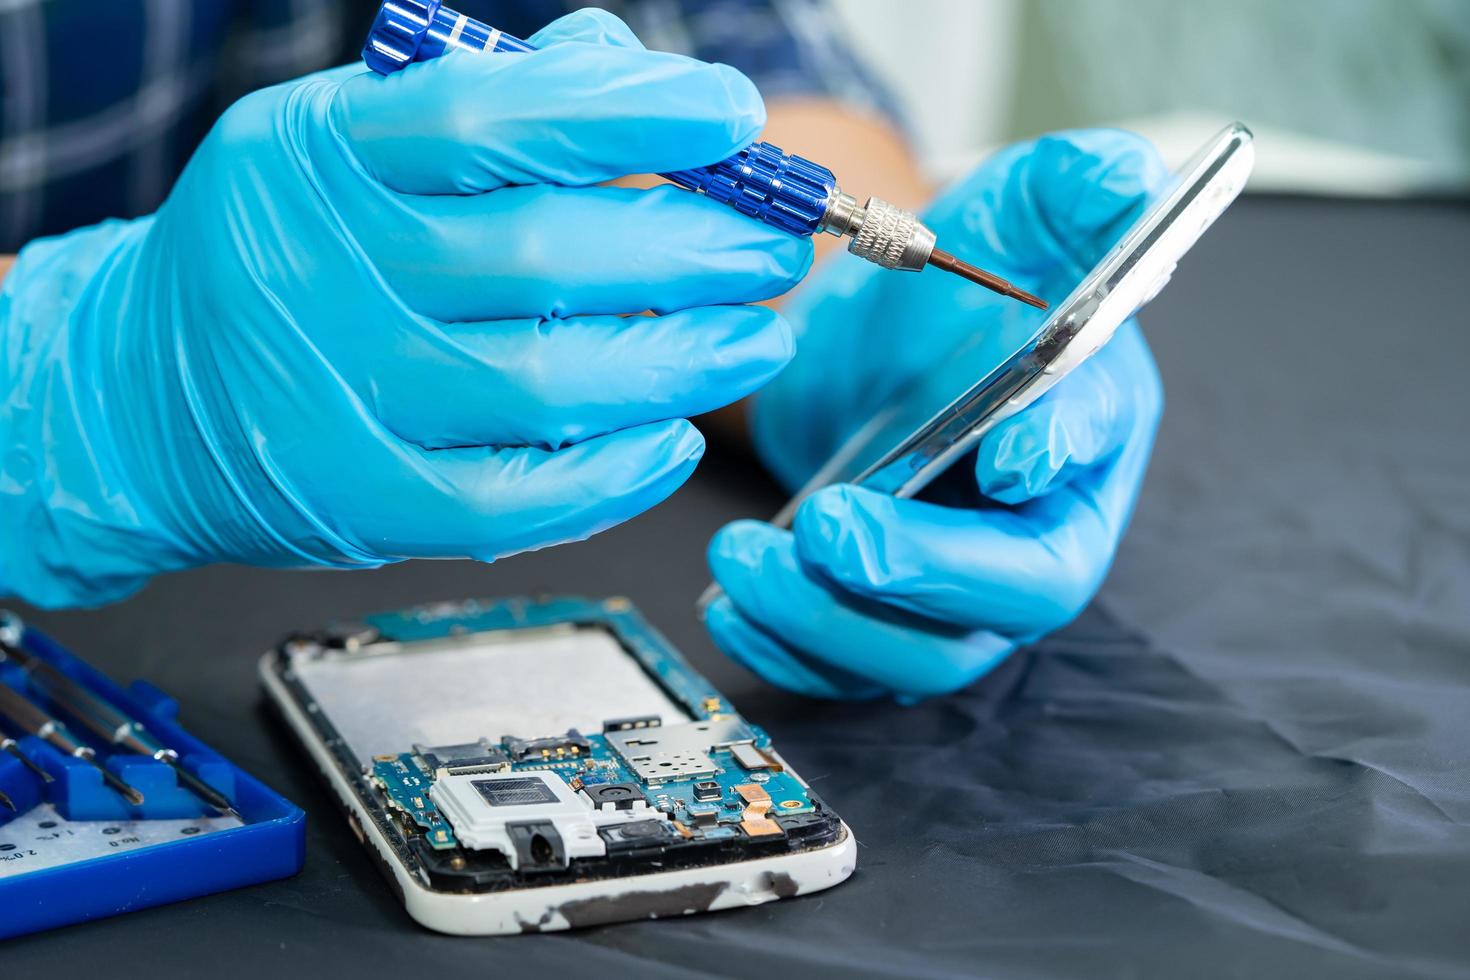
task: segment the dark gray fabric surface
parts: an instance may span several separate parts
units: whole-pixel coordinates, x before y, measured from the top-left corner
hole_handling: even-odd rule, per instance
[[[1265,198],[1244,200],[1205,238],[1145,319],[1170,399],[1155,463],[1132,530],[1098,604],[1073,626],[1017,657],[970,691],[913,708],[809,703],[772,691],[716,656],[691,612],[705,578],[702,545],[725,519],[772,512],[781,495],[736,455],[710,458],[689,486],[659,510],[592,541],[487,566],[426,562],[368,573],[279,573],[221,567],[161,579],[129,602],[89,613],[25,614],[122,681],[145,676],[180,698],[191,729],[309,811],[308,867],[299,878],[16,941],[0,949],[6,976],[72,976],[117,965],[133,976],[567,975],[1170,976],[1470,977],[1470,385],[1470,319],[1465,312],[1470,208],[1441,204],[1362,204]],[[252,673],[256,655],[290,628],[443,598],[540,591],[628,595],[752,717],[854,827],[862,844],[858,875],[837,890],[764,908],[546,937],[464,941],[423,932],[401,910],[278,725],[262,709]]]

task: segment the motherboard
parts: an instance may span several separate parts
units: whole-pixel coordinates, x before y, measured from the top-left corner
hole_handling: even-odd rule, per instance
[[[436,875],[482,884],[559,871],[616,873],[618,863],[645,870],[650,857],[676,867],[756,845],[758,852],[828,842],[838,824],[800,781],[788,772],[762,732],[733,714],[719,714],[703,720],[663,726],[659,717],[608,720],[598,734],[570,730],[559,735],[527,738],[513,735],[448,746],[414,746],[410,752],[375,757],[369,778],[411,846],[428,850]]]
[[[766,733],[737,714],[701,675],[623,603],[562,601],[484,606],[463,603],[377,618],[350,642],[321,633],[283,644],[282,676],[345,771],[356,769],[355,793],[418,878],[435,890],[467,893],[505,890],[701,867],[828,846],[847,833],[840,820],[784,762]],[[536,715],[507,709],[503,690],[525,671],[545,668],[553,686],[547,703],[560,706],[573,696],[596,702],[598,685],[547,668],[557,652],[576,649],[621,661],[659,696],[664,713],[611,717],[559,731],[494,731],[495,720]],[[384,744],[383,731],[401,724],[403,729],[462,738],[447,744]],[[536,658],[513,659],[520,643],[536,643]],[[390,694],[394,708],[384,716],[381,694]],[[376,745],[369,757],[355,752],[353,745]],[[596,669],[598,658],[578,662]]]

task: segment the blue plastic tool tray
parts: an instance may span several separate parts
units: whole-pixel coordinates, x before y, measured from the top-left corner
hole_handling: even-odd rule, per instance
[[[0,753],[0,790],[10,797],[19,812],[0,809],[0,939],[159,905],[294,875],[304,862],[304,813],[184,730],[177,722],[178,703],[145,681],[122,688],[35,629],[25,627],[19,645],[81,683],[139,722],[180,756],[183,766],[231,798],[244,821],[218,815],[179,786],[173,770],[160,761],[125,753],[110,754],[83,728],[28,684],[26,673],[11,662],[0,663],[0,681],[28,695],[95,748],[102,763],[145,795],[144,803],[134,808],[106,787],[93,766],[65,755],[40,740],[11,731],[22,751],[54,777],[46,784],[11,754]],[[11,640],[18,620],[0,615]]]

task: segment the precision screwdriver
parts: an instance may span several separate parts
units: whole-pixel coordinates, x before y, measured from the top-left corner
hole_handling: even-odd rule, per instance
[[[873,196],[861,207],[855,198],[841,190],[831,169],[759,141],[721,162],[709,166],[661,174],[665,178],[793,235],[808,236],[824,232],[839,237],[850,237],[849,252],[888,269],[918,272],[929,264],[1037,308],[1047,310],[1047,303],[998,276],[977,268],[936,247],[936,236],[913,213]],[[392,74],[415,62],[429,61],[453,49],[476,53],[529,52],[536,50],[531,44],[444,6],[441,0],[384,0],[362,52],[369,68],[382,75]]]
[[[99,771],[105,783],[135,807],[145,802],[143,794],[119,778],[97,760],[94,749],[73,736],[64,724],[35,705],[28,699],[4,683],[0,683],[0,717],[8,718],[11,723],[22,730],[43,740],[65,754],[87,762]]]
[[[13,812],[18,812],[18,808],[7,794],[0,792],[0,806],[3,806]]]
[[[9,753],[22,763],[26,768],[45,783],[54,782],[54,777],[36,762],[25,755],[15,740],[0,733],[0,750]]]
[[[30,653],[0,640],[0,653],[15,661],[44,693],[102,739],[117,747],[161,762],[173,769],[179,782],[208,805],[222,814],[244,821],[227,797],[183,767],[177,752],[161,743],[139,722],[133,720],[59,670]]]

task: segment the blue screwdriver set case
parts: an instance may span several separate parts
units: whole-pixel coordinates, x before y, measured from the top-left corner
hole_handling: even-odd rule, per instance
[[[67,756],[33,735],[0,730],[15,739],[17,750],[52,776],[46,783],[13,753],[0,753],[0,790],[13,806],[0,809],[0,939],[184,900],[297,874],[304,863],[305,813],[203,743],[178,724],[179,703],[143,680],[122,688],[40,632],[0,612],[0,638],[51,665],[142,725],[177,754],[183,767],[230,798],[243,821],[217,813],[180,786],[173,770],[163,762],[126,752],[109,752],[33,687],[25,670],[0,656],[0,681],[45,708],[96,749],[97,761],[144,795],[142,804],[134,807],[106,786],[99,771],[87,761]]]

